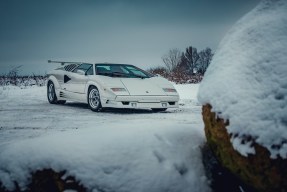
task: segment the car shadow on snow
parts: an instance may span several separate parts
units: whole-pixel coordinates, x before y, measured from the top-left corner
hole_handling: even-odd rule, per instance
[[[88,109],[88,104],[77,102],[67,102],[67,103],[60,105],[63,107],[80,108],[78,109]]]
[[[104,113],[119,114],[144,114],[161,113],[172,113],[172,111],[155,112],[149,109],[129,109],[111,108],[105,108],[101,110],[100,109],[100,113]],[[88,104],[76,102],[67,102],[67,103],[62,106],[65,107],[69,107],[74,108],[85,109],[93,113],[90,109],[89,110]]]

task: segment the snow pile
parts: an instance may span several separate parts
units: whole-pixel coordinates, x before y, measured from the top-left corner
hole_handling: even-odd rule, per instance
[[[264,0],[253,10],[241,19],[231,30],[221,42],[211,64],[208,69],[199,89],[198,98],[202,104],[210,103],[217,114],[222,118],[230,120],[230,126],[227,127],[228,132],[239,137],[232,139],[234,148],[244,155],[255,152],[250,143],[241,140],[251,135],[255,141],[268,149],[271,153],[271,159],[280,156],[287,159],[287,50],[287,0]]]
[[[197,97],[198,89],[200,84],[176,84],[174,85],[177,91],[180,96],[180,99],[183,100],[191,100],[197,102]]]
[[[203,192],[210,191],[202,163],[200,147],[205,141],[202,122],[200,112],[201,106],[194,106],[187,103],[183,108],[170,110],[162,113],[140,112],[112,112],[94,113],[88,109],[86,105],[70,102],[64,105],[51,105],[47,103],[45,87],[34,87],[36,88],[3,90],[7,96],[0,100],[0,180],[6,188],[11,190],[15,188],[15,180],[23,190],[29,182],[31,172],[47,168],[51,168],[56,171],[67,170],[66,176],[73,176],[91,191],[157,192],[161,191],[188,192],[186,191]],[[198,85],[180,85],[180,96],[188,100],[194,100]],[[195,93],[190,95],[190,90]]]

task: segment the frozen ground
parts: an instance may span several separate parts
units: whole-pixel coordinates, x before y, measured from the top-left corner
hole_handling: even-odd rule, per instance
[[[138,191],[146,191],[153,192],[167,191],[182,192],[186,191],[201,192],[210,191],[202,163],[200,147],[205,141],[201,113],[201,107],[198,103],[196,97],[198,85],[175,85],[181,97],[180,108],[160,113],[153,113],[149,111],[132,111],[114,110],[98,113],[90,111],[85,104],[69,102],[64,105],[52,105],[47,102],[45,87],[34,87],[26,89],[21,89],[13,87],[0,88],[0,181],[9,189],[14,189],[14,181],[18,182],[23,190],[29,181],[29,172],[45,168],[51,168],[56,171],[67,170],[67,175],[75,176],[81,183],[92,191]]]

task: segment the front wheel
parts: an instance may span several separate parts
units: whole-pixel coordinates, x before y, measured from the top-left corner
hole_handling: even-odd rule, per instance
[[[88,102],[89,108],[93,111],[97,112],[101,110],[102,106],[101,107],[100,94],[98,90],[95,86],[91,86],[89,89],[88,94]]]

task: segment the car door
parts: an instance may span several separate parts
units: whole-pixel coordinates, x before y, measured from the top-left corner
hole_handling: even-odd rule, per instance
[[[92,64],[87,64],[85,63],[80,65],[71,72],[65,74],[64,77],[64,86],[66,91],[75,93],[84,94],[85,92],[86,85],[89,78],[88,75],[91,75],[93,72]]]

